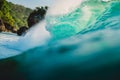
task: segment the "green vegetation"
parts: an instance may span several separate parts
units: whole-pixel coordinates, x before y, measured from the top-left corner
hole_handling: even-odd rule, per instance
[[[11,3],[10,1],[8,4],[10,9],[10,13],[13,18],[15,21],[15,26],[19,27],[19,28],[23,26],[28,26],[27,23],[28,16],[29,16],[32,11],[30,8],[27,8],[23,6]]]
[[[26,8],[23,6],[11,3],[12,2],[8,2],[5,0],[0,0],[0,17],[3,21],[3,22],[8,24],[16,29],[17,29],[23,26],[27,26],[27,19],[29,15],[32,11],[31,9],[27,8]]]
[[[9,11],[10,11],[8,4],[5,0],[0,0],[0,16],[3,20],[4,22],[10,24],[12,26],[14,26],[15,21],[14,20],[12,16],[11,16]]]
[[[0,0],[0,24],[1,22],[0,27],[0,31],[3,32],[11,32],[19,34],[17,35],[22,35],[23,33],[41,20],[43,20],[47,11],[48,7],[47,6],[43,7],[38,7],[34,10],[33,10],[29,8],[27,8],[23,6],[16,4],[11,3],[13,2],[8,2],[5,0]]]

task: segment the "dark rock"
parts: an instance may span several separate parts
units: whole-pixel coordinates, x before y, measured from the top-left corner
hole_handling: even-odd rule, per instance
[[[37,6],[36,10],[33,11],[29,16],[27,21],[28,23],[29,28],[30,28],[41,20],[44,19],[46,13],[48,8],[47,6],[43,7],[40,8],[38,7]]]
[[[6,30],[6,32],[12,32],[13,31],[13,27],[9,24],[8,23],[4,23]]]
[[[17,35],[21,36],[21,35],[25,34],[28,28],[25,26],[21,27],[17,32]]]
[[[13,28],[12,32],[15,33],[17,33],[17,29]]]

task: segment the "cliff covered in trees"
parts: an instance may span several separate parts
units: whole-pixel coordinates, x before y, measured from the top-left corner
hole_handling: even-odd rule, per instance
[[[29,26],[27,24],[27,20],[29,15],[33,10],[29,8],[27,8],[23,6],[11,3],[12,2],[8,2],[5,0],[0,0],[0,31],[5,31],[8,32],[8,31],[12,32],[10,31],[14,32],[18,29],[23,26]]]
[[[11,32],[19,34],[17,35],[22,35],[24,32],[24,35],[26,31],[34,25],[40,21],[44,19],[46,13],[48,8],[47,6],[43,7],[37,7],[35,8],[37,9],[33,10],[29,8],[27,8],[23,6],[16,4],[10,3],[12,2],[8,2],[5,0],[0,0],[0,32]]]

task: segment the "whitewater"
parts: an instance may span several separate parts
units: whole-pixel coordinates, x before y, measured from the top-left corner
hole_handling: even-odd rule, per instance
[[[119,74],[120,70],[119,65],[120,67],[120,36],[119,38],[120,32],[120,1],[106,0],[65,0],[67,1],[61,0],[56,0],[54,3],[47,12],[45,20],[44,20],[37,24],[31,29],[30,29],[26,35],[19,37],[17,35],[8,33],[0,33],[0,65],[5,66],[10,63],[13,64],[18,64],[15,68],[15,69],[12,68],[16,75],[15,79],[18,78],[22,80],[77,80],[118,80],[120,79]],[[23,78],[19,75],[20,74],[25,77]]]

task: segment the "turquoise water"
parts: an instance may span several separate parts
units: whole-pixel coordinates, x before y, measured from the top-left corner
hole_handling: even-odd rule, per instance
[[[87,0],[89,1],[82,2],[82,4],[78,6],[74,9],[66,13],[68,14],[51,15],[47,15],[46,20],[46,25],[47,29],[50,33],[52,35],[51,39],[46,42],[42,46],[40,43],[35,47],[31,49],[25,51],[18,46],[17,51],[21,52],[20,55],[5,59],[0,60],[0,70],[4,69],[9,67],[8,71],[5,70],[6,73],[3,73],[3,76],[6,76],[6,74],[13,77],[18,80],[18,79],[23,80],[120,80],[119,74],[120,72],[120,36],[119,38],[120,32],[120,2],[118,1],[112,1],[106,2],[94,0],[94,1]],[[1,41],[0,41],[0,45],[5,45],[4,48],[9,49],[11,48],[10,44],[6,45]],[[27,40],[25,41],[23,40],[29,38],[27,37],[22,39],[25,44]],[[12,50],[16,50],[16,47],[12,46]],[[13,76],[9,71],[13,72]],[[19,38],[14,38],[15,41]],[[5,46],[9,46],[9,48],[7,48]],[[13,45],[13,42],[9,42],[12,43]],[[28,43],[31,44],[33,43]]]
[[[106,10],[107,11],[110,7],[111,2],[110,4],[110,2],[93,1],[86,1],[84,2],[77,8],[73,10],[69,10],[71,11],[66,14],[62,15],[55,15],[51,16],[51,15],[49,16],[48,14],[46,21],[47,19],[47,24],[50,24],[46,26],[48,26],[48,31],[52,33],[50,34],[54,36],[53,37],[58,39],[59,38],[63,38],[68,37],[72,35],[74,35],[79,32],[83,31],[83,29],[85,29],[92,25],[94,25],[101,16],[102,18],[103,12],[104,14]],[[52,29],[51,27],[52,25]]]

